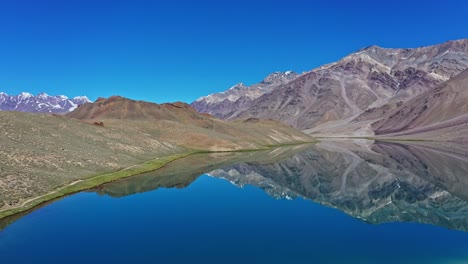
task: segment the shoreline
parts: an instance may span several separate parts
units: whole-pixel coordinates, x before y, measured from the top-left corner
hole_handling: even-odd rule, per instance
[[[31,209],[49,201],[96,187],[103,184],[130,177],[140,174],[157,170],[176,160],[198,153],[197,151],[191,151],[159,158],[149,161],[131,166],[117,171],[100,174],[91,177],[87,179],[80,180],[80,179],[74,181],[64,186],[58,188],[50,192],[27,200],[21,203],[21,205],[17,207],[0,210],[0,220]]]
[[[226,152],[240,152],[263,151],[274,148],[285,146],[308,144],[313,144],[320,141],[314,141],[312,142],[299,142],[270,145],[266,145],[262,148],[252,149],[244,149],[221,151],[198,150],[194,150],[177,154],[162,157],[138,164],[136,164],[120,170],[96,175],[86,179],[78,179],[66,185],[53,190],[45,194],[23,201],[20,206],[17,207],[0,210],[0,220],[7,218],[32,209],[50,201],[80,192],[94,188],[103,184],[157,170],[164,167],[174,161],[195,154],[204,154]]]
[[[245,152],[264,151],[270,149],[286,146],[290,146],[308,144],[315,144],[320,142],[319,138],[328,139],[341,139],[345,140],[362,139],[369,140],[394,141],[405,141],[409,142],[414,141],[426,141],[424,140],[392,140],[380,139],[362,138],[324,137],[317,137],[315,141],[305,142],[295,142],[270,145],[265,145],[261,148],[253,149],[244,149],[217,151],[203,150],[194,150],[162,157],[152,160],[130,166],[117,171],[99,174],[86,179],[78,179],[66,185],[53,190],[45,194],[23,201],[20,206],[6,209],[0,210],[0,220],[4,219],[29,210],[56,199],[62,198],[72,194],[91,189],[104,184],[122,179],[157,170],[164,167],[175,160],[181,159],[194,154],[203,154],[227,152]]]

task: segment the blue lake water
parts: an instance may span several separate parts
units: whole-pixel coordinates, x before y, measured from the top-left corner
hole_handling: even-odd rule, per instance
[[[174,184],[177,188],[167,188],[162,185],[152,186],[151,177],[161,182],[159,175],[146,175],[111,184],[98,190],[72,195],[35,210],[4,228],[0,233],[0,254],[2,263],[14,264],[19,263],[468,263],[468,234],[463,225],[467,220],[462,213],[455,224],[449,220],[461,212],[453,208],[445,215],[447,204],[455,203],[462,210],[463,200],[449,196],[439,188],[428,194],[429,184],[411,178],[398,180],[398,186],[385,188],[376,198],[375,190],[368,187],[364,193],[372,195],[372,204],[364,203],[362,195],[353,194],[362,188],[361,180],[366,166],[344,156],[339,157],[313,149],[295,153],[281,161],[235,163],[222,166],[207,174],[192,178],[183,185]],[[336,176],[331,176],[336,169],[328,172],[305,170],[308,165],[303,161],[317,162],[327,167],[326,161],[345,164]],[[401,212],[378,203],[390,196]],[[379,181],[378,187],[395,185],[381,183],[384,176],[377,174],[367,186]],[[305,177],[312,174],[322,182],[322,187],[313,188],[314,181]],[[410,197],[409,190],[424,189],[424,198],[419,190],[418,195]],[[274,175],[279,172],[283,175],[289,175],[283,183]],[[301,166],[296,170],[287,165],[295,162]],[[333,177],[340,181],[335,190]],[[403,186],[409,182],[413,183],[411,188]],[[418,209],[420,214],[411,211],[413,207]],[[323,155],[327,160],[318,160]],[[346,174],[346,183],[342,182]]]

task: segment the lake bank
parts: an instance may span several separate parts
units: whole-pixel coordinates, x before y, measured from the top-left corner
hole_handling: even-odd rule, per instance
[[[29,210],[46,202],[68,195],[89,189],[100,185],[106,183],[148,172],[156,170],[175,160],[176,160],[198,152],[188,152],[174,155],[172,155],[160,158],[140,164],[134,165],[118,171],[102,174],[86,179],[74,181],[71,183],[46,194],[26,200],[20,206],[6,209],[0,211],[0,219],[25,211]]]
[[[258,152],[270,150],[282,147],[294,146],[312,144],[317,142],[297,142],[295,143],[283,144],[264,146],[263,148],[253,149],[244,149],[224,151],[195,150],[167,156],[159,158],[139,164],[133,165],[117,171],[104,173],[90,177],[86,179],[78,179],[64,186],[57,188],[52,191],[42,195],[25,200],[18,206],[1,210],[0,211],[0,220],[35,208],[47,202],[79,192],[91,189],[101,185],[107,183],[158,170],[164,167],[171,162],[196,154],[236,153],[253,152]]]

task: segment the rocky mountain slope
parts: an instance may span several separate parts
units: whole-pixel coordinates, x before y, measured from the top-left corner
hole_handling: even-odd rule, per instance
[[[254,100],[263,95],[272,91],[277,87],[290,81],[296,78],[298,74],[292,71],[288,71],[284,72],[275,72],[267,76],[259,83],[248,86],[241,83],[235,85],[224,92],[212,94],[198,99],[191,104],[191,106],[200,112],[207,113],[223,119],[230,119],[238,116],[241,112],[245,111],[251,107]]]
[[[24,92],[18,95],[9,95],[0,91],[0,110],[13,111],[25,112],[40,113],[57,113],[55,114],[67,113],[74,110],[79,106],[90,101],[86,96],[78,96],[71,99],[67,97],[62,95],[56,96],[50,96],[45,93],[41,93],[35,96],[29,93]]]
[[[229,107],[236,107],[236,102],[207,109],[193,104],[198,111],[210,113],[228,119],[252,117],[280,120],[297,128],[305,130],[310,134],[321,135],[363,136],[374,134],[371,124],[417,96],[435,87],[459,74],[468,68],[468,39],[463,39],[426,47],[403,49],[384,48],[376,46],[367,47],[349,55],[338,61],[321,67],[296,77],[284,84],[280,84],[270,91],[249,102],[248,107],[241,107],[239,111]],[[223,115],[227,112],[232,114]]]
[[[384,118],[372,125],[376,135],[383,135],[396,137],[417,138],[423,138],[440,140],[449,139],[455,140],[468,141],[468,69],[437,87],[419,95],[403,104]]]

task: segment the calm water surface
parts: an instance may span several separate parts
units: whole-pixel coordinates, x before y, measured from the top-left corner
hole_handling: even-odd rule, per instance
[[[353,144],[324,144],[316,146],[291,148],[259,154],[235,154],[195,156],[175,163],[161,171],[135,177],[103,186],[98,189],[70,196],[33,211],[8,225],[0,233],[0,254],[2,263],[468,263],[468,189],[463,188],[468,181],[463,153],[425,147],[382,143],[364,147]]]

